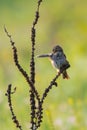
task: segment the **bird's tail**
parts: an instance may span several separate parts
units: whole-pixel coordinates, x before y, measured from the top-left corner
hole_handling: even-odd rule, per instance
[[[68,75],[66,70],[64,70],[62,74],[63,79],[69,79],[70,78],[69,75]]]

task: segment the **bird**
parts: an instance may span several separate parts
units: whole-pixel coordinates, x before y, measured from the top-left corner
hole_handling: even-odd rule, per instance
[[[66,56],[67,55],[65,55],[63,50],[61,46],[57,45],[53,47],[52,52],[53,53],[39,55],[36,57],[41,58],[43,58],[48,57],[50,60],[54,68],[56,68],[57,72],[62,74],[63,79],[69,79],[69,75],[68,75],[66,70],[70,67],[69,61],[68,63]]]

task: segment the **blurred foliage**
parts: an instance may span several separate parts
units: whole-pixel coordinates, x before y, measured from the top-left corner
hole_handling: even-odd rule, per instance
[[[70,80],[63,80],[61,76],[58,80],[58,88],[53,88],[49,94],[44,105],[44,117],[42,125],[40,130],[59,130],[57,129],[66,130],[87,130],[87,68],[86,70],[87,64],[87,0],[60,0],[62,1],[56,0],[47,0],[49,1],[44,0],[41,6],[40,11],[40,17],[39,21],[37,25],[36,48],[36,55],[45,53],[49,53],[54,45],[58,44],[62,46],[66,54],[69,61],[70,61],[71,67],[68,71],[70,76]],[[11,117],[8,106],[7,99],[5,95],[6,90],[9,83],[13,83],[13,87],[17,86],[17,92],[13,96],[13,102],[15,111],[17,116],[19,120],[22,124],[24,129],[28,129],[30,125],[29,122],[30,117],[29,113],[30,107],[29,109],[28,88],[27,83],[18,71],[14,64],[13,59],[11,47],[8,39],[4,31],[3,26],[6,25],[9,33],[12,34],[13,39],[15,42],[18,49],[18,53],[20,62],[27,72],[29,73],[29,64],[31,48],[31,42],[30,38],[31,32],[31,27],[37,5],[36,4],[37,1],[26,0],[26,2],[23,0],[0,0],[0,127],[4,130],[17,130],[11,120]],[[46,87],[47,87],[52,78],[55,76],[56,72],[52,67],[48,59],[39,60],[35,58],[36,62],[36,84],[37,88],[41,95]]]

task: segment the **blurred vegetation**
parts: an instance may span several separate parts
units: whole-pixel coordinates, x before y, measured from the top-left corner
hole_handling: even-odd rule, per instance
[[[62,1],[56,0],[44,0],[41,6],[40,11],[40,18],[37,26],[36,49],[36,55],[50,52],[54,45],[58,44],[62,46],[67,56],[69,61],[70,61],[71,67],[68,71],[70,76],[70,80],[63,80],[61,76],[58,80],[58,86],[60,87],[55,88],[49,93],[47,98],[44,104],[44,116],[42,125],[40,130],[85,130],[87,129],[87,67],[87,9],[87,0],[60,0]],[[10,34],[12,34],[13,39],[15,42],[18,49],[19,59],[21,64],[29,74],[29,64],[31,48],[31,42],[30,38],[32,21],[33,21],[36,8],[36,1],[26,0],[0,0],[0,127],[4,130],[16,130],[16,129],[12,121],[8,106],[7,99],[5,95],[6,90],[9,83],[13,83],[13,87],[17,86],[17,92],[13,96],[13,101],[15,112],[24,129],[28,129],[30,125],[29,122],[30,117],[29,112],[30,109],[28,96],[29,96],[27,84],[24,79],[18,71],[14,64],[13,59],[11,47],[8,39],[4,31],[3,27],[5,24]],[[44,90],[48,85],[52,78],[55,76],[56,72],[52,67],[48,59],[38,60],[40,59],[36,59],[36,84],[38,91],[42,94]]]

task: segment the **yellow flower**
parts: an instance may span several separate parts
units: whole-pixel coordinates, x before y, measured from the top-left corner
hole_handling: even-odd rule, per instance
[[[69,97],[68,100],[69,105],[73,105],[74,103],[74,102],[73,98]]]

